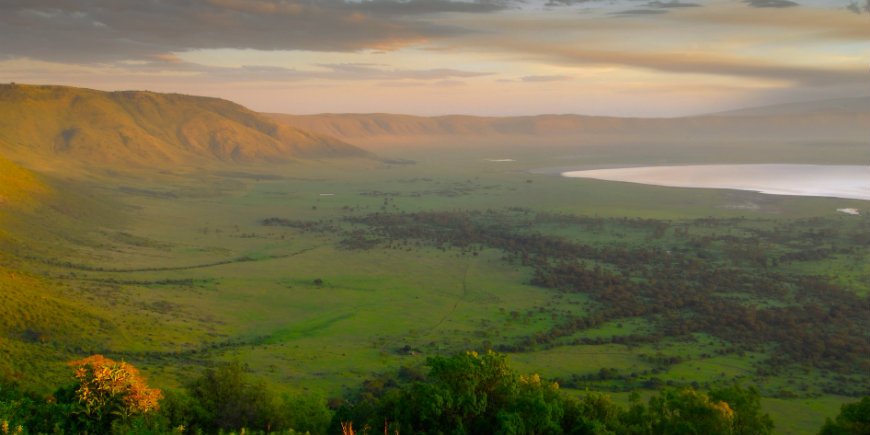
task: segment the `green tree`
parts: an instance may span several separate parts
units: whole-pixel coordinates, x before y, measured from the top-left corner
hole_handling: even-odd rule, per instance
[[[821,429],[818,435],[865,435],[870,434],[870,396],[865,396],[860,401],[842,405],[840,412],[833,421],[829,417]]]
[[[313,434],[327,434],[332,417],[332,413],[327,406],[324,398],[318,395],[312,394],[306,395],[285,395],[282,397],[280,410],[284,418],[283,425],[287,428],[291,428],[299,432],[307,432]]]
[[[566,398],[564,402],[564,415],[562,425],[565,433],[573,435],[614,435],[627,432],[621,420],[625,410],[611,401],[610,396],[595,392],[587,392],[581,400]]]
[[[705,394],[696,391],[690,388],[685,388],[678,390],[666,390],[657,395],[650,398],[646,408],[636,405],[629,411],[627,419],[631,427],[631,433],[645,434],[680,435],[731,435],[735,414],[727,403],[719,401],[713,401]]]
[[[192,423],[207,431],[228,430],[238,430],[244,428],[266,431],[278,430],[282,423],[275,397],[268,391],[264,382],[251,380],[248,375],[246,366],[236,362],[208,369],[199,377],[190,382],[187,386],[190,396],[195,402],[194,407],[191,411],[195,416]]]
[[[339,409],[333,428],[341,421],[352,421],[356,427],[379,428],[386,424],[391,432],[398,429],[400,433],[458,434],[561,434],[564,417],[564,399],[556,384],[544,381],[537,375],[518,375],[508,367],[506,356],[492,352],[482,354],[468,352],[448,357],[432,357],[427,360],[428,374],[423,380],[416,380],[395,388],[383,388],[376,397],[370,392],[364,393],[352,408]],[[389,380],[385,385],[397,381]]]
[[[734,412],[732,430],[734,435],[767,435],[773,432],[774,424],[768,413],[761,412],[760,393],[753,387],[743,388],[736,384],[731,387],[710,391],[709,396],[711,401],[717,401],[726,402]]]

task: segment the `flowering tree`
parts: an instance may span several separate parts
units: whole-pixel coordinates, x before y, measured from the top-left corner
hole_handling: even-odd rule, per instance
[[[118,362],[100,355],[94,355],[83,359],[70,362],[69,365],[74,368],[78,386],[74,392],[78,402],[83,408],[82,412],[89,420],[103,424],[109,424],[117,417],[125,419],[135,415],[146,414],[158,410],[162,392],[158,389],[150,389],[135,367],[125,362]]]

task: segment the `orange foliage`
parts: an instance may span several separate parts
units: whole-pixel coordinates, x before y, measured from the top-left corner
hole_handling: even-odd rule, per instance
[[[76,394],[80,403],[84,405],[88,414],[102,414],[108,411],[127,416],[159,410],[159,401],[162,397],[162,392],[158,389],[150,389],[135,367],[125,362],[118,362],[100,355],[94,355],[83,359],[69,362],[69,365],[75,369],[75,377],[80,382]]]

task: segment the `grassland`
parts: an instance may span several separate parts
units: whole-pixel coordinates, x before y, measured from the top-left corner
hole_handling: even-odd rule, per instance
[[[63,359],[99,352],[135,363],[159,387],[174,387],[194,370],[218,361],[242,360],[278,388],[338,396],[373,375],[420,364],[427,356],[467,349],[481,349],[551,329],[565,316],[585,316],[594,305],[584,293],[565,293],[531,285],[533,268],[505,260],[505,252],[488,246],[467,250],[416,243],[353,249],[343,244],[348,232],[359,228],[344,219],[377,213],[524,209],[581,216],[657,219],[678,222],[702,218],[746,218],[763,229],[816,218],[849,228],[868,224],[868,217],[838,215],[836,208],[868,209],[866,201],[768,196],[744,192],[656,187],[562,178],[543,168],[693,160],[677,150],[654,155],[631,148],[555,148],[545,153],[531,147],[493,148],[447,154],[424,149],[386,151],[387,157],[411,159],[415,164],[390,164],[365,161],[238,167],[214,166],[187,172],[95,173],[88,181],[46,182],[62,192],[58,197],[7,217],[2,226],[15,237],[4,240],[4,258],[16,272],[0,270],[5,308],[25,323],[3,325],[11,339],[1,362],[6,374],[43,388],[64,376]],[[811,433],[848,398],[823,391],[835,375],[806,365],[772,375],[759,375],[756,369],[770,351],[717,354],[725,344],[710,336],[694,336],[694,340],[670,339],[644,344],[563,345],[511,355],[517,369],[571,382],[572,388],[602,389],[622,398],[626,382],[600,374],[602,369],[616,369],[619,373],[648,372],[632,381],[638,384],[723,384],[734,381],[759,385],[770,397],[765,403],[783,433]],[[865,244],[852,254],[783,266],[783,273],[828,275],[858,295],[870,293],[870,268]],[[542,223],[531,230],[566,239],[602,245],[653,246],[658,242],[630,226],[596,233],[554,223]],[[578,337],[597,338],[641,333],[652,328],[644,319],[627,319],[580,332]],[[324,225],[322,232],[287,226],[264,226],[262,220],[274,217]],[[35,305],[28,297],[36,292],[58,302]],[[728,160],[724,146],[721,153],[711,152],[704,159]],[[866,373],[851,373],[849,379],[866,383]],[[680,362],[661,365],[660,358],[676,356]],[[489,162],[488,158],[512,158],[515,162]],[[719,230],[739,236],[740,227]]]

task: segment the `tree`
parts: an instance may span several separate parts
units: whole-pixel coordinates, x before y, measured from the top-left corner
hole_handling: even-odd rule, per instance
[[[306,432],[314,434],[320,434],[327,433],[332,418],[332,414],[326,405],[326,401],[323,397],[316,394],[307,394],[302,396],[284,395],[281,401],[281,411],[284,416],[286,427],[301,432]]]
[[[195,420],[205,431],[251,429],[260,430],[268,432],[280,428],[281,418],[275,397],[269,392],[264,383],[251,380],[246,372],[247,367],[237,362],[205,370],[202,376],[193,380],[187,387],[190,395],[196,405],[193,411],[197,416]]]
[[[508,367],[505,355],[492,352],[482,354],[468,352],[448,357],[432,357],[427,360],[429,371],[426,377],[392,388],[384,388],[376,395],[364,393],[352,408],[344,408],[336,414],[333,427],[337,427],[339,422],[352,422],[359,427],[381,427],[386,425],[390,432],[436,434],[558,434],[563,432],[561,427],[564,417],[564,401],[557,384],[544,381],[537,375],[518,375]]]
[[[566,399],[564,403],[564,414],[562,426],[566,434],[577,435],[612,435],[628,432],[620,419],[625,415],[624,409],[614,403],[608,395],[595,392],[587,392],[582,400]]]
[[[74,375],[78,383],[74,391],[74,396],[80,408],[77,412],[90,428],[97,430],[107,430],[116,419],[125,420],[135,416],[153,413],[159,409],[159,401],[162,397],[162,392],[158,389],[150,389],[135,367],[125,362],[117,362],[101,355],[94,355],[83,359],[70,362],[69,365],[74,368]]]
[[[772,433],[774,425],[768,413],[762,413],[760,401],[760,393],[753,387],[741,388],[738,384],[730,387],[722,389],[710,391],[709,396],[711,401],[717,401],[726,402],[735,413],[732,429],[734,435],[767,435]]]
[[[685,388],[680,390],[666,390],[656,396],[651,397],[645,411],[635,414],[635,418],[639,416],[642,420],[633,422],[635,428],[640,429],[639,433],[678,435],[731,435],[735,414],[727,402],[713,401],[705,394],[696,391],[690,388]]]
[[[818,435],[865,435],[870,434],[870,396],[865,396],[860,401],[842,405],[840,412],[833,422],[829,417],[821,429]]]

